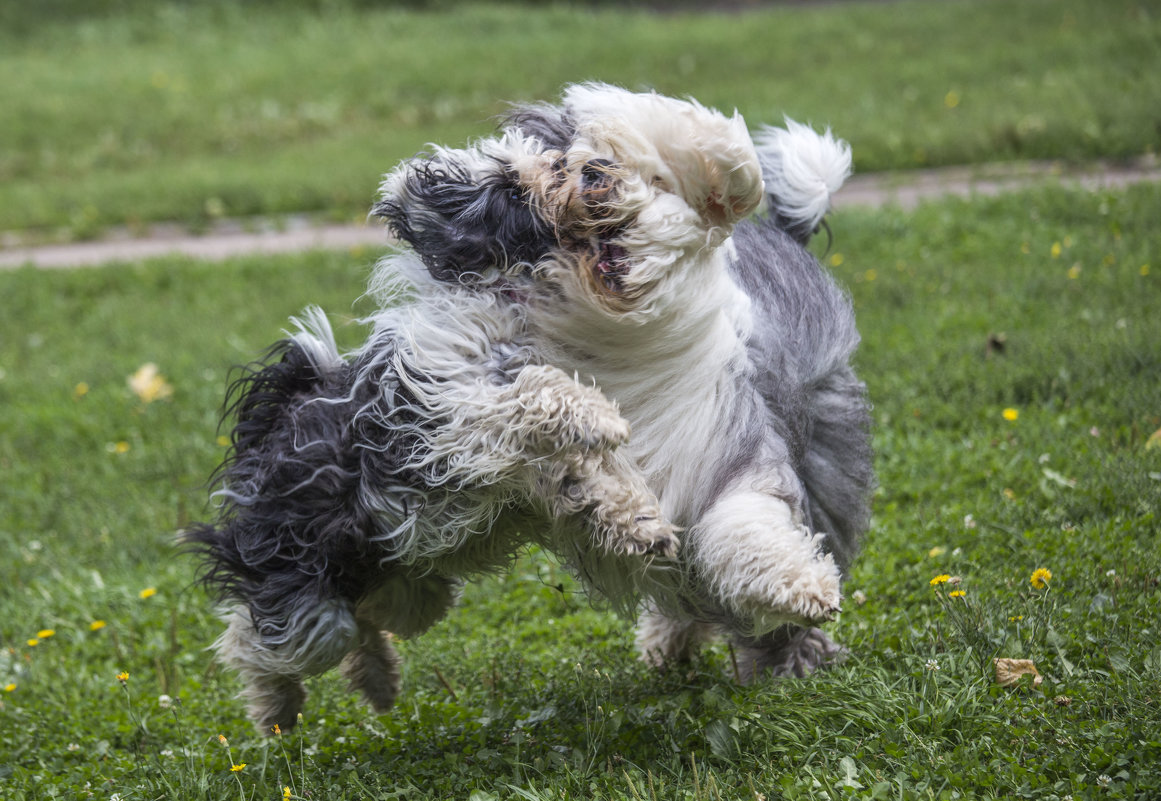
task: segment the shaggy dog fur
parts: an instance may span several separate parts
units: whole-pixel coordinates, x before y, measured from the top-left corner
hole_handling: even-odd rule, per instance
[[[841,580],[867,526],[873,478],[865,390],[848,363],[859,341],[849,300],[805,248],[851,167],[846,144],[792,122],[751,138],[740,116],[728,117],[696,103],[587,83],[567,89],[560,104],[517,108],[500,134],[462,150],[442,149],[404,165],[385,181],[380,211],[437,276],[469,283],[498,263],[532,263],[514,282],[526,314],[526,335],[542,360],[601,388],[633,426],[633,436],[622,450],[644,473],[667,519],[684,529],[679,569],[628,575],[618,563],[595,556],[583,562],[582,579],[613,599],[646,596],[637,639],[643,657],[657,663],[688,657],[702,636],[723,630],[735,639],[746,679],[763,672],[804,675],[842,652],[815,624],[832,619],[841,606]]]
[[[817,626],[841,608],[841,580],[868,522],[872,477],[865,390],[848,365],[858,340],[849,301],[805,248],[850,168],[846,145],[791,122],[751,139],[743,122],[690,102],[589,83],[569,88],[560,104],[517,107],[498,134],[463,149],[434,148],[387,175],[375,211],[410,249],[381,263],[373,287],[383,303],[367,343],[348,358],[339,355],[323,316],[317,312],[236,388],[234,450],[222,470],[220,519],[186,534],[206,555],[206,578],[230,605],[228,629],[216,645],[223,659],[242,673],[258,728],[292,725],[303,698],[301,678],[343,661],[345,673],[378,711],[389,708],[398,690],[398,662],[383,631],[416,635],[447,612],[462,576],[502,566],[525,543],[538,542],[568,563],[588,590],[624,611],[641,610],[637,641],[643,657],[656,664],[689,657],[701,639],[718,631],[734,638],[746,680],[763,673],[804,675],[842,652]],[[397,305],[400,286],[408,286],[412,299]],[[684,530],[678,558],[674,525]]]
[[[629,428],[612,403],[555,368],[537,363],[535,351],[522,342],[523,311],[499,289],[428,280],[420,295],[402,304],[392,286],[380,287],[384,305],[365,344],[349,357],[340,356],[325,316],[311,309],[297,331],[232,386],[233,449],[220,474],[218,521],[189,528],[183,538],[204,555],[206,580],[227,603],[228,628],[215,645],[222,660],[242,675],[251,716],[260,732],[293,728],[305,697],[302,679],[340,664],[351,684],[380,712],[390,709],[399,690],[398,659],[386,632],[413,637],[440,619],[454,603],[463,577],[505,566],[520,548],[534,541],[559,554],[597,552],[633,573],[647,563],[640,555],[673,556],[678,541],[638,471],[614,450],[628,439]],[[426,274],[408,254],[384,264],[385,274],[412,274],[421,284]]]

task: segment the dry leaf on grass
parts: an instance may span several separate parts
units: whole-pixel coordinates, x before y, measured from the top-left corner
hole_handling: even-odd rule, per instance
[[[156,400],[167,399],[172,395],[173,389],[160,373],[156,364],[152,363],[145,363],[128,380],[129,387],[144,403],[150,403]]]
[[[1159,429],[1150,435],[1146,442],[1145,449],[1161,448],[1161,429]]]
[[[1009,687],[1018,684],[1023,676],[1028,675],[1033,676],[1032,685],[1037,688],[1043,680],[1031,659],[994,658],[995,670],[995,679],[998,684],[1004,687]]]

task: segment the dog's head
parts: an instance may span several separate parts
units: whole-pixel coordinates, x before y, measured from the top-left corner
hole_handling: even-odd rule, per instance
[[[555,285],[567,295],[616,315],[648,305],[655,289],[688,278],[681,270],[724,242],[737,222],[755,210],[764,195],[758,156],[740,115],[729,117],[691,101],[676,100],[653,93],[636,93],[603,84],[580,84],[566,89],[561,104],[518,107],[509,117],[500,135],[463,150],[436,149],[433,154],[407,162],[386,178],[376,213],[386,218],[395,234],[415,249],[435,278],[458,280],[498,268],[514,272],[529,265],[528,275]]]

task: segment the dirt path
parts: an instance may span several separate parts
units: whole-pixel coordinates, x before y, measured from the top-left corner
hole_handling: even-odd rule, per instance
[[[242,255],[287,253],[321,249],[383,248],[387,238],[381,225],[371,222],[362,225],[320,224],[305,215],[271,220],[225,221],[196,236],[179,224],[153,224],[146,236],[135,236],[126,230],[109,230],[101,240],[62,244],[27,246],[0,243],[0,270],[29,264],[41,268],[71,268],[130,262],[176,254],[204,260],[221,260]],[[991,195],[1035,185],[1054,184],[1088,189],[1117,188],[1140,182],[1161,182],[1161,162],[1154,157],[1129,164],[1096,163],[1082,167],[1066,167],[1056,163],[1036,162],[855,175],[835,197],[835,208],[894,204],[909,209],[926,199],[947,196]]]

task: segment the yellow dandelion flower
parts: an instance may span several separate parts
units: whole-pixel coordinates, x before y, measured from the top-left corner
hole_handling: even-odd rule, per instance
[[[1060,242],[1054,242],[1051,247],[1050,251],[1052,259],[1059,258],[1062,253],[1063,249]]]
[[[947,594],[949,598],[957,598],[964,597],[966,593],[964,590],[955,590]]]
[[[945,96],[944,101],[945,107],[951,109],[956,108],[960,102],[960,95],[954,90],[949,90]]]
[[[89,626],[90,631],[97,631],[107,626],[106,621],[98,619],[91,622]]]
[[[928,558],[934,559],[942,555],[946,552],[946,548],[942,546],[935,546],[930,549],[927,553]]]
[[[1024,615],[1016,615],[1014,616],[1010,616],[1009,619],[1010,622],[1018,622],[1023,620]]]
[[[26,641],[27,646],[31,647],[35,647],[39,644],[40,640],[36,638],[31,638]]]
[[[1004,498],[1010,501],[1016,499],[1016,494],[1011,488],[1005,488],[1001,491]]]
[[[1142,277],[1149,275],[1150,271],[1150,264],[1143,264],[1139,269],[1139,273]]]
[[[877,270],[873,269],[868,269],[864,274],[865,281],[872,282],[877,279]]]
[[[288,786],[284,786],[282,792],[282,797],[284,801],[289,801],[291,798],[291,788]]]
[[[276,723],[272,728],[272,732],[277,736],[281,736],[282,732],[280,726]]]
[[[10,693],[16,690],[17,686],[15,683],[9,683],[4,686],[4,692]]]
[[[219,435],[216,439],[216,444],[220,447],[227,447],[232,443],[229,437],[225,435]]]
[[[1002,412],[1003,419],[1012,422],[1016,421],[1019,417],[1019,412],[1016,408],[1004,408]]]
[[[929,583],[930,586],[936,586],[948,582],[951,578],[950,574],[941,574],[932,578]]]
[[[131,446],[127,441],[122,440],[115,443],[112,443],[107,446],[107,450],[111,453],[118,454],[125,454],[130,450]]]
[[[122,683],[122,684],[126,683],[129,678],[129,673],[126,671],[122,671],[116,674],[116,679]]]
[[[139,592],[139,598],[143,599],[147,599],[156,595],[157,591],[154,587],[147,587]]]
[[[228,746],[228,741],[224,734],[219,734],[218,738],[220,743],[225,746]]]
[[[1052,578],[1052,572],[1046,568],[1037,568],[1030,577],[1030,582],[1035,589],[1044,589]]]
[[[1075,280],[1080,277],[1082,267],[1078,263],[1071,266],[1067,272],[1067,276],[1069,280]]]
[[[76,384],[73,391],[74,398],[78,400],[88,394],[90,388],[88,384],[82,381]]]
[[[241,763],[239,764],[232,764],[230,771],[236,773],[242,771],[246,767],[247,763]]]
[[[842,253],[835,252],[830,258],[830,266],[835,267],[841,266],[844,262],[844,257]]]
[[[55,635],[55,629],[43,629],[37,632],[37,638],[42,639],[46,639],[51,637]]]

